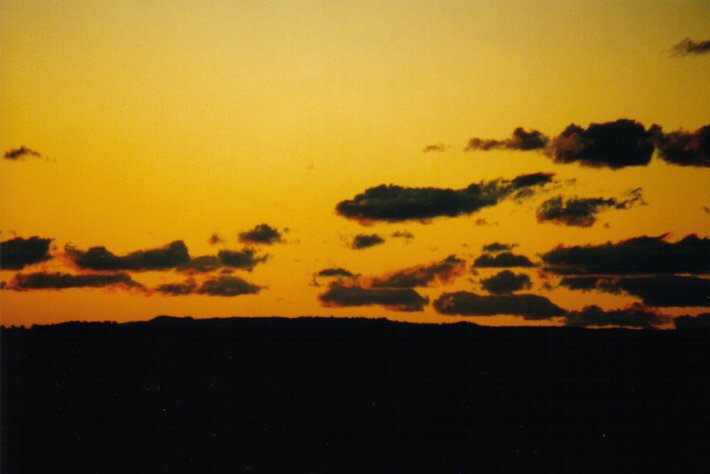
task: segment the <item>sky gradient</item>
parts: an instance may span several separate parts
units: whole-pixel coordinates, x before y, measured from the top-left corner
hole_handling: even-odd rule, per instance
[[[422,322],[473,321],[482,324],[570,324],[596,317],[601,321],[638,321],[630,327],[673,326],[651,315],[697,315],[709,311],[710,159],[707,152],[710,96],[709,3],[702,1],[655,2],[285,1],[271,2],[107,1],[7,1],[0,6],[0,193],[0,238],[4,246],[0,305],[2,325],[49,323],[71,320],[137,320],[165,314],[200,317],[256,315],[370,316]],[[595,261],[631,261],[625,268],[555,267],[558,246],[578,247]],[[528,259],[530,266],[494,267],[475,264],[484,253],[492,257],[508,252]],[[25,266],[9,257],[26,258],[30,245],[40,255]],[[648,269],[648,259],[677,262]],[[590,314],[584,307],[597,304],[604,314]],[[494,242],[511,247],[483,251]],[[626,309],[617,319],[609,311]]]

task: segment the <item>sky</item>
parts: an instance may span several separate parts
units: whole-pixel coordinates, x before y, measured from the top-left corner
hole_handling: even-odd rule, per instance
[[[671,328],[679,315],[689,324],[705,320],[710,304],[710,4],[705,1],[302,1],[6,1],[0,7],[0,241],[0,321],[4,325],[46,324],[72,320],[142,320],[164,314],[199,317],[250,316],[366,316],[413,322],[469,321],[487,325],[555,325]]]

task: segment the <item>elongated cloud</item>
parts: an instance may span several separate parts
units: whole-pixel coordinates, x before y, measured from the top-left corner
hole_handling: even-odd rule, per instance
[[[18,291],[36,290],[80,288],[93,287],[91,288],[106,287],[143,288],[143,285],[132,280],[130,276],[126,273],[102,274],[82,274],[52,273],[39,272],[28,274],[17,274],[6,288]]]
[[[20,270],[27,266],[45,261],[50,260],[49,249],[52,239],[34,236],[26,239],[18,237],[10,240],[4,241],[0,243],[0,269],[7,270]]]
[[[190,274],[195,273],[205,273],[217,270],[223,266],[222,262],[219,257],[207,255],[208,256],[203,256],[191,258],[189,261],[177,267],[177,271]]]
[[[318,272],[315,276],[322,277],[352,277],[355,275],[348,270],[341,268],[330,268],[324,269]]]
[[[676,317],[674,320],[674,324],[677,329],[710,329],[710,313],[703,313],[696,316],[691,316],[687,315]]]
[[[464,291],[450,293],[444,293],[432,304],[439,314],[448,315],[477,316],[510,315],[522,316],[524,319],[533,320],[547,319],[552,317],[566,315],[566,311],[553,303],[548,299],[542,296],[530,294],[506,295],[481,295]]]
[[[582,311],[574,312],[570,312],[567,316],[567,326],[576,327],[597,327],[610,326],[631,328],[650,329],[668,323],[671,318],[643,305],[635,304],[626,308],[606,311],[595,305],[585,307]]]
[[[665,134],[659,126],[655,125],[652,127],[654,138],[654,142],[660,158],[669,163],[681,166],[687,166],[710,167],[710,125],[706,125],[693,132],[689,132],[682,130],[676,131]]]
[[[136,251],[123,256],[117,256],[102,246],[92,247],[84,252],[69,245],[65,246],[65,252],[76,265],[81,268],[95,270],[128,270],[133,271],[164,270],[174,268],[188,263],[190,259],[187,248],[183,241],[176,241],[160,248]]]
[[[598,245],[559,247],[542,255],[546,270],[556,274],[569,275],[630,275],[677,274],[710,274],[710,238],[701,238],[695,235],[689,235],[675,243],[667,242],[664,235],[656,237],[638,237],[615,243],[609,243]]]
[[[678,43],[671,49],[673,53],[680,56],[705,54],[710,53],[710,40],[702,41],[695,41],[688,37],[686,37]]]
[[[561,280],[560,285],[575,290],[587,291],[592,290],[615,294],[623,292],[640,298],[645,305],[660,307],[710,307],[710,279],[684,276],[655,275],[657,276],[631,277],[566,277]]]
[[[207,279],[200,285],[193,279],[189,279],[182,283],[173,283],[160,285],[153,290],[168,296],[181,296],[194,294],[212,296],[233,297],[257,293],[263,288],[246,281],[238,277],[230,276],[219,276]]]
[[[240,251],[224,250],[219,251],[218,256],[219,259],[224,266],[251,271],[257,264],[265,262],[269,257],[269,255],[257,256],[256,250],[250,248],[246,248]]]
[[[422,150],[423,153],[438,152],[444,152],[447,148],[444,144],[438,143],[439,144],[434,144],[426,145]]]
[[[264,244],[268,245],[284,241],[281,233],[276,229],[264,223],[258,225],[253,229],[243,232],[239,234],[239,240],[244,243],[255,244]]]
[[[493,242],[489,244],[485,244],[482,248],[484,252],[495,253],[507,251],[510,251],[517,245],[513,244],[506,244],[497,242]]]
[[[514,254],[511,252],[504,252],[493,255],[489,254],[484,254],[478,257],[473,263],[473,267],[480,268],[501,268],[524,267],[533,267],[534,265],[526,256]]]
[[[550,183],[554,175],[545,172],[519,176],[512,180],[499,179],[487,182],[474,183],[463,189],[437,188],[412,188],[393,185],[382,185],[367,189],[364,193],[356,195],[353,199],[337,203],[336,210],[339,215],[365,223],[375,221],[398,222],[409,220],[418,220],[422,221],[441,216],[453,217],[473,213],[485,207],[493,206],[508,197],[517,198],[527,197],[532,188]]]
[[[414,290],[410,288],[364,288],[357,286],[347,286],[337,282],[333,282],[329,287],[327,291],[318,297],[321,303],[327,307],[347,307],[379,305],[394,311],[410,312],[423,311],[424,306],[428,305],[428,299],[420,295]]]
[[[478,138],[478,137],[471,138],[465,150],[468,151],[477,151],[475,150],[487,151],[497,149],[503,149],[527,151],[544,149],[550,138],[536,130],[525,131],[522,127],[518,127],[513,132],[511,138],[502,140]]]
[[[364,249],[378,245],[383,244],[386,240],[377,234],[365,235],[367,234],[357,234],[354,238],[350,248],[358,250]]]
[[[507,270],[503,270],[495,275],[486,279],[481,279],[481,286],[490,293],[497,294],[506,294],[511,293],[525,289],[530,289],[532,285],[529,276],[525,274],[517,274]]]
[[[536,214],[538,222],[549,222],[561,225],[583,227],[590,227],[596,222],[597,214],[607,209],[626,210],[638,203],[643,203],[640,187],[627,193],[628,199],[606,198],[583,198],[575,197],[566,199],[561,196],[551,198],[542,203],[538,209]]]
[[[465,261],[452,255],[442,261],[424,265],[420,265],[413,267],[400,270],[381,277],[372,278],[370,285],[374,288],[402,288],[425,287],[431,286],[436,283],[443,284],[449,283],[465,272]]]
[[[19,148],[11,149],[5,152],[4,153],[3,158],[7,160],[14,161],[24,160],[25,158],[32,157],[39,158],[42,156],[38,151],[22,146]]]

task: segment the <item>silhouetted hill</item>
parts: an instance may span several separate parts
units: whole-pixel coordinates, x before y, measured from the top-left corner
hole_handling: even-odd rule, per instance
[[[2,330],[2,472],[8,474],[56,472],[197,472],[201,473],[270,472],[386,472],[390,473],[525,472],[603,473],[610,472],[708,472],[710,331],[592,331],[569,328],[488,328],[465,323],[442,325],[398,323],[386,320],[327,318],[239,318],[202,320],[161,316],[145,323],[75,323]]]

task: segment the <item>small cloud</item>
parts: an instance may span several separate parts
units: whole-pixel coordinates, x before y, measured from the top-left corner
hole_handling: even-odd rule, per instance
[[[696,316],[685,315],[677,317],[673,320],[676,329],[710,329],[710,313],[703,313]]]
[[[489,244],[485,244],[482,248],[483,252],[495,253],[507,251],[511,251],[517,244],[505,244],[497,242],[494,242]]]
[[[408,241],[413,239],[415,235],[408,231],[394,231],[390,236],[394,238],[402,238]],[[707,211],[710,212],[710,210]]]
[[[49,250],[52,239],[34,236],[26,239],[18,237],[6,241],[0,242],[0,269],[7,270],[20,270],[27,266],[46,261],[50,259]]]
[[[281,233],[276,229],[264,223],[258,225],[253,229],[239,234],[239,240],[244,243],[259,244],[264,244],[269,245],[283,241]]]
[[[82,274],[52,273],[39,272],[28,274],[17,274],[6,288],[17,291],[38,290],[43,290],[52,289],[56,290],[73,288],[100,287],[112,287],[135,288],[143,289],[143,285],[134,281],[127,273],[101,274]]]
[[[177,267],[177,271],[190,274],[193,273],[205,273],[215,271],[222,267],[223,263],[217,256],[203,256],[191,258],[188,262]]]
[[[7,160],[14,161],[18,161],[23,160],[28,157],[42,158],[42,154],[37,151],[23,146],[19,148],[11,149],[4,152],[3,158]]]
[[[481,280],[481,286],[490,293],[495,294],[506,294],[511,293],[525,289],[530,289],[532,285],[529,276],[525,274],[516,274],[508,270],[504,270],[489,278]]]
[[[328,307],[346,307],[379,305],[384,307],[389,310],[407,312],[423,311],[424,306],[428,305],[428,299],[420,295],[414,290],[410,288],[397,289],[385,288],[364,288],[357,286],[346,286],[339,282],[333,282],[325,293],[319,295],[319,299],[322,305]]]
[[[319,271],[315,276],[322,277],[345,277],[347,278],[356,276],[348,270],[341,268],[329,268]]]
[[[531,294],[509,295],[480,295],[469,292],[461,291],[459,292],[443,294],[432,304],[438,313],[445,315],[478,316],[511,315],[521,316],[525,319],[532,320],[548,319],[557,316],[564,316],[567,312],[544,297]]]
[[[263,263],[268,259],[269,255],[257,256],[255,250],[251,248],[246,248],[240,251],[226,250],[221,250],[218,254],[218,258],[224,266],[250,271],[259,263]]]
[[[514,254],[511,252],[505,252],[494,255],[488,254],[484,254],[478,257],[473,263],[473,267],[480,268],[499,268],[522,267],[533,267],[534,265],[526,256]]]
[[[659,313],[653,309],[639,304],[634,304],[626,308],[606,311],[595,305],[587,306],[581,311],[570,312],[567,316],[566,326],[574,327],[603,327],[608,326],[632,328],[650,329],[668,323],[671,317]]]
[[[164,284],[160,285],[153,290],[156,292],[171,296],[177,296],[193,294],[195,293],[198,287],[194,279],[189,279],[182,283],[176,283]]]
[[[551,198],[542,203],[538,209],[536,215],[538,222],[550,222],[561,225],[583,227],[591,227],[596,221],[596,215],[606,209],[614,209],[621,210],[628,209],[637,203],[644,204],[641,194],[641,187],[627,192],[628,199],[606,198],[582,198],[576,197],[565,199],[561,196]]]
[[[223,244],[225,241],[219,234],[215,233],[213,233],[208,240],[208,243],[213,246],[219,244]]]
[[[252,294],[257,293],[263,288],[252,284],[238,277],[230,276],[219,276],[206,279],[199,287],[194,279],[189,279],[182,283],[176,283],[160,285],[153,290],[168,296],[179,296],[195,294],[213,296],[233,297],[241,295]]]
[[[696,42],[688,37],[686,37],[674,46],[671,51],[675,56],[698,55],[710,53],[710,40]]]
[[[476,137],[470,139],[465,151],[488,151],[498,149],[503,149],[524,151],[539,150],[544,148],[549,141],[549,137],[536,130],[525,131],[522,127],[518,127],[513,132],[511,138],[502,140],[490,139],[484,139]]]
[[[85,251],[81,251],[70,245],[65,246],[65,251],[67,255],[79,268],[95,270],[128,270],[132,271],[165,270],[187,264],[190,260],[187,248],[183,241],[176,241],[160,248],[136,251],[123,256],[117,256],[102,246],[92,247]]]
[[[372,278],[370,286],[374,288],[400,288],[427,287],[436,282],[440,284],[447,284],[465,272],[465,261],[452,255],[441,261],[425,265],[421,265],[396,271],[385,276]]]
[[[671,132],[667,134],[663,132],[660,126],[655,125],[651,127],[654,137],[654,143],[658,152],[659,157],[668,163],[681,166],[710,167],[710,125],[706,125],[693,132],[689,132],[682,130]]]
[[[443,144],[439,143],[437,144],[433,144],[427,145],[423,148],[422,152],[424,153],[437,152],[444,152],[448,147]]]
[[[367,234],[359,234],[355,236],[350,248],[358,250],[368,248],[377,245],[383,244],[386,240],[377,234],[365,235]]]

